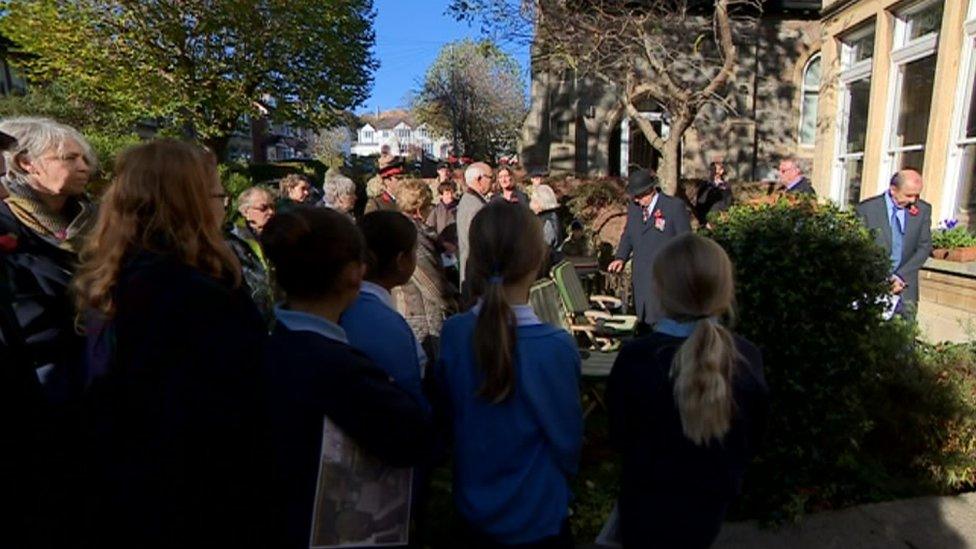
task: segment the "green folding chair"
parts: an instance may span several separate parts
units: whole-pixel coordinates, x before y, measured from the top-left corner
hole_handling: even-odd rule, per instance
[[[551,274],[567,312],[567,318],[573,333],[584,333],[591,343],[591,348],[596,348],[602,351],[611,351],[619,347],[621,339],[631,336],[635,333],[638,318],[633,315],[618,314],[624,304],[616,297],[601,295],[587,296],[573,264],[568,261],[562,261],[552,268]]]

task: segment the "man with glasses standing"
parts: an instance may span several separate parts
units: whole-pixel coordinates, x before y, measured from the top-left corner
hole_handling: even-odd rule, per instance
[[[244,222],[233,225],[229,230],[227,242],[241,263],[243,279],[253,300],[266,319],[271,320],[274,298],[268,263],[258,239],[266,225],[276,214],[274,198],[270,191],[263,187],[256,186],[244,190],[238,198],[238,210]]]
[[[812,185],[811,181],[804,175],[798,161],[795,158],[789,157],[781,161],[778,168],[779,178],[782,190],[786,193],[806,195],[816,198],[816,192]]]
[[[632,283],[636,314],[640,322],[638,333],[646,333],[659,317],[652,281],[652,264],[659,250],[671,239],[690,230],[690,218],[684,204],[681,200],[663,194],[659,189],[657,177],[642,168],[631,173],[626,190],[631,200],[627,207],[626,224],[615,257],[608,267],[610,273],[622,273],[626,261],[632,257]]]
[[[458,235],[458,255],[462,295],[465,299],[470,296],[470,292],[465,283],[465,272],[466,262],[469,252],[469,230],[474,216],[488,203],[487,196],[492,186],[492,170],[486,163],[479,162],[469,165],[465,172],[466,189],[458,205],[456,214]]]

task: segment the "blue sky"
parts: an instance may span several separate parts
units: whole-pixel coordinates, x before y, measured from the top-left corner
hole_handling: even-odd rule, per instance
[[[480,30],[477,26],[457,21],[444,13],[451,0],[374,0],[374,6],[377,13],[375,21],[376,40],[374,52],[381,65],[374,75],[374,81],[371,97],[356,111],[361,113],[407,106],[405,102],[408,92],[417,89],[427,69],[437,56],[441,48],[448,43],[465,38],[481,39]],[[525,74],[528,74],[529,57],[528,46],[503,45],[503,49],[518,60]]]

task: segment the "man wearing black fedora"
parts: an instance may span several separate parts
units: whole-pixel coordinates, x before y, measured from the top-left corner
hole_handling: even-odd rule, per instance
[[[656,254],[670,239],[691,230],[689,214],[682,201],[664,194],[660,191],[657,177],[643,168],[630,173],[626,190],[629,200],[627,210],[626,224],[614,260],[609,264],[608,271],[614,273],[622,272],[626,261],[632,258],[632,283],[636,314],[641,324],[637,331],[647,331],[659,318],[652,282],[652,266]]]

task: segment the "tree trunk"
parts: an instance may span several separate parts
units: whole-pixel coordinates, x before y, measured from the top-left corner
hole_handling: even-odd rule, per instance
[[[204,138],[203,142],[207,148],[211,150],[216,157],[219,163],[223,163],[227,161],[228,147],[230,139],[230,135],[226,134],[205,139]]]
[[[665,193],[675,197],[680,181],[680,136],[671,134],[671,137],[664,142],[663,150],[659,151],[662,155],[661,162],[657,174]]]

